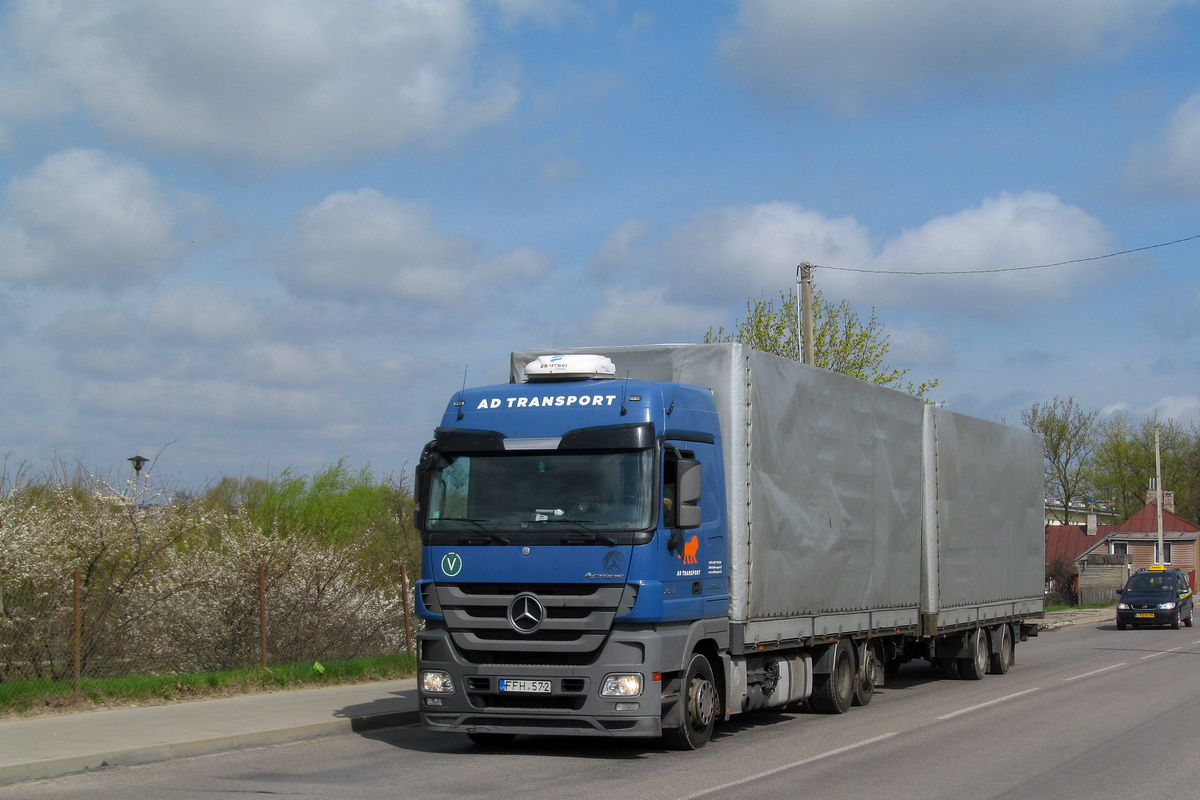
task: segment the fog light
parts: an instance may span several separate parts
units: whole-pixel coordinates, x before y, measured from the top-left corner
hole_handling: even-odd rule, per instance
[[[444,671],[426,671],[421,673],[421,679],[422,691],[426,693],[453,693],[455,689],[453,681],[449,674]]]
[[[439,707],[443,705],[443,700],[439,697],[425,697],[424,700],[424,704],[427,706]]]
[[[639,696],[642,691],[642,674],[610,674],[604,678],[600,692],[601,697],[624,697]]]
[[[636,702],[619,702],[615,704],[615,710],[620,711],[636,711],[640,708],[640,704]]]

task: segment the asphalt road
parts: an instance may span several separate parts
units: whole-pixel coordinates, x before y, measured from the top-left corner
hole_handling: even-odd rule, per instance
[[[1200,629],[1117,631],[1108,623],[1067,627],[1017,646],[1017,664],[1007,676],[990,675],[980,682],[946,679],[916,661],[878,691],[870,706],[832,717],[804,713],[748,715],[720,728],[708,747],[693,753],[666,752],[655,743],[582,739],[520,738],[506,751],[484,752],[462,738],[403,728],[336,736],[149,765],[109,769],[0,789],[0,798],[216,798],[273,795],[291,798],[442,798],[658,800],[816,796],[826,800],[877,798],[1051,798],[1055,800],[1200,796],[1200,764],[1192,742],[1200,728]]]

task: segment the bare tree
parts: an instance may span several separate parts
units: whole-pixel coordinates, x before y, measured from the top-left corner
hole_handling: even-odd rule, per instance
[[[1088,490],[1089,463],[1097,442],[1097,423],[1098,411],[1084,411],[1073,397],[1061,398],[1056,396],[1051,402],[1034,404],[1021,412],[1022,423],[1028,428],[1043,437],[1044,445],[1046,490],[1049,498],[1062,503],[1061,522],[1068,523],[1070,504],[1081,498]]]

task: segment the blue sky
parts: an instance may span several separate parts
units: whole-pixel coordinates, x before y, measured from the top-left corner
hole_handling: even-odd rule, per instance
[[[1003,269],[1079,259],[1200,235],[1200,7],[1170,0],[1015,0],[1005,3],[761,0],[686,3],[549,0],[162,2],[3,0],[0,20],[0,452],[39,471],[56,459],[118,477],[131,454],[158,455],[157,477],[194,489],[218,477],[308,472],[340,459],[387,474],[413,464],[450,394],[462,385],[505,380],[509,349],[699,340],[710,326],[733,326],[750,298],[789,290],[799,261],[815,262],[818,288],[866,315],[874,308],[891,337],[891,361],[917,380],[941,379],[933,398],[963,412],[1014,422],[1030,403],[1072,394],[1086,407],[1199,422],[1200,241],[1038,271],[906,277],[887,272]]]

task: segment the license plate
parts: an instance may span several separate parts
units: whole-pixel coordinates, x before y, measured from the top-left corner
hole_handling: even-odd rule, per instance
[[[1139,613],[1135,615],[1138,618],[1154,618],[1156,614],[1152,613]]]
[[[533,693],[551,693],[552,689],[550,680],[504,679],[499,679],[499,691],[504,692]]]

